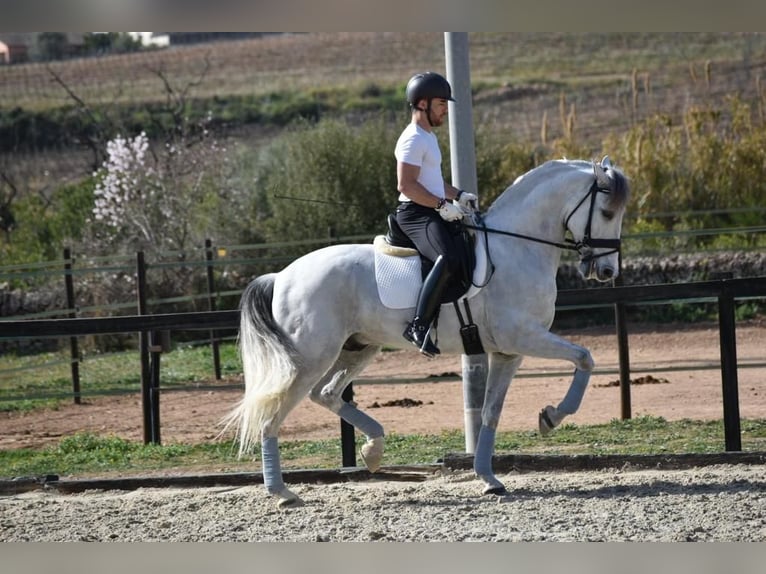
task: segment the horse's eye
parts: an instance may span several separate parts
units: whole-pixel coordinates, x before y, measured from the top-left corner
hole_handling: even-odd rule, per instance
[[[602,209],[601,212],[602,216],[608,221],[612,220],[615,216],[615,214],[612,210]]]

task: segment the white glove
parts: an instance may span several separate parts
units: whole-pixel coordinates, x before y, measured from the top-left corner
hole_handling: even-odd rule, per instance
[[[456,200],[459,206],[465,210],[470,210],[475,209],[476,205],[477,197],[475,194],[468,192],[463,191],[459,196],[460,197]],[[473,205],[469,205],[472,203],[473,201]]]
[[[458,206],[451,202],[447,201],[437,210],[442,218],[446,221],[455,221],[463,218],[463,212]]]

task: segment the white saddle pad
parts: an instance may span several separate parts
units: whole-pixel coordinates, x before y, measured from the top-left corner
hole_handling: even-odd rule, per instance
[[[417,299],[422,284],[420,255],[401,256],[389,254],[385,240],[383,236],[377,236],[375,240],[375,274],[379,297],[384,306],[391,309],[415,308]],[[483,241],[478,240],[476,244],[476,263],[473,276],[473,284],[468,291],[461,299],[469,299],[478,293],[484,284],[488,270],[486,252]]]

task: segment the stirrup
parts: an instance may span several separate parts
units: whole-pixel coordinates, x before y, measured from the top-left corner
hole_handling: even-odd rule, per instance
[[[431,341],[430,335],[427,329],[416,326],[414,323],[409,323],[403,334],[404,338],[417,347],[421,354],[427,357],[431,358],[440,353],[440,349]],[[423,333],[423,340],[418,340],[421,333]]]

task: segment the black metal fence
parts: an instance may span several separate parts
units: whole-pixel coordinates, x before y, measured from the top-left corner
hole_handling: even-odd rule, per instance
[[[735,300],[766,298],[766,276],[760,277],[674,284],[605,287],[592,289],[559,291],[556,309],[571,309],[613,306],[615,311],[620,367],[621,408],[623,418],[630,418],[630,374],[627,326],[624,316],[624,306],[652,303],[669,303],[693,299],[697,301],[717,301],[719,329],[722,388],[722,404],[726,451],[741,451],[735,307]],[[87,335],[125,333],[139,333],[144,439],[146,443],[160,443],[160,410],[161,380],[160,357],[165,347],[163,334],[174,331],[236,329],[239,322],[239,313],[235,310],[164,314],[143,314],[115,317],[42,319],[0,322],[0,339],[63,337],[75,337]],[[355,457],[354,436],[342,422],[341,431],[344,466]],[[350,388],[344,398],[350,400],[354,391]]]

